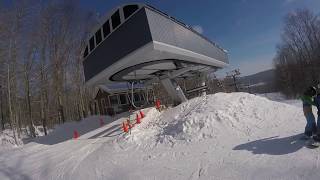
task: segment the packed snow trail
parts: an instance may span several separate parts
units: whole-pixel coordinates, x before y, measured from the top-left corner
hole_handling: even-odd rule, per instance
[[[59,128],[60,134],[52,132],[52,137],[43,137],[40,141],[30,142],[23,147],[0,151],[0,179],[78,179],[82,180],[93,179],[231,179],[319,179],[319,149],[310,150],[304,147],[304,142],[300,140],[305,124],[302,108],[284,103],[272,101],[266,98],[244,93],[220,93],[203,97],[195,98],[176,107],[159,113],[155,108],[144,109],[146,116],[140,125],[134,127],[130,134],[123,134],[120,127],[126,116],[111,120],[107,117],[108,123],[102,127],[97,126],[100,117],[93,117],[77,124],[71,124]],[[90,130],[83,129],[80,138],[76,140],[69,139],[75,126],[79,128],[85,126]],[[69,138],[63,138],[59,141],[59,134],[64,135],[68,134]]]

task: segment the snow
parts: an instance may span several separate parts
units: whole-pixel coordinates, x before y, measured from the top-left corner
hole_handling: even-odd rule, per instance
[[[218,179],[319,179],[319,149],[308,149],[304,147],[304,143],[300,138],[304,129],[305,121],[301,107],[287,103],[273,101],[264,96],[263,97],[245,93],[218,93],[216,94],[195,98],[175,107],[160,112],[154,108],[142,109],[146,116],[139,125],[135,125],[131,132],[126,134],[122,132],[121,125],[128,118],[128,114],[121,114],[116,117],[102,117],[105,123],[101,128],[99,116],[91,117],[79,122],[68,123],[55,128],[49,136],[38,138],[23,146],[0,151],[0,179],[77,179],[81,180],[96,179]],[[78,130],[81,136],[76,140],[72,139],[73,130]]]
[[[110,117],[106,116],[97,117],[99,116],[95,116],[88,118],[78,122],[76,121],[64,123],[63,126],[59,126],[55,127],[53,131],[50,134],[50,136],[45,136],[39,137],[33,140],[33,141],[38,143],[52,145],[69,140],[73,138],[73,134],[75,130],[81,135],[83,135],[90,132],[94,130],[98,131],[100,130],[97,130],[100,126],[100,119],[105,123],[110,123],[114,120]]]
[[[267,84],[266,82],[260,82],[258,83],[249,85],[249,87],[256,87],[263,86]]]
[[[1,132],[0,133],[0,151],[3,150],[10,150],[12,148],[17,147],[23,144],[22,140],[19,138],[17,138],[18,143],[17,145],[14,139],[14,136],[12,132],[13,131],[5,130]]]
[[[297,107],[301,107],[302,105],[302,104],[301,100],[297,99],[288,99],[282,94],[278,92],[274,93],[272,93],[258,94],[258,96],[265,97],[270,100],[275,101],[276,101],[288,104],[293,105]]]
[[[276,93],[271,93],[257,94],[258,96],[267,98],[268,99],[273,101],[282,102],[287,100],[287,98],[283,94],[279,92],[274,92]]]

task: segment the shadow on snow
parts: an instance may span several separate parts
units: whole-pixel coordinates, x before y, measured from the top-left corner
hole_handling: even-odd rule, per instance
[[[271,137],[258,140],[242,144],[237,146],[232,149],[235,150],[245,150],[250,151],[254,154],[258,154],[279,155],[283,155],[293,153],[304,147],[305,143],[305,141],[300,139],[301,138],[303,134],[298,134],[291,136],[287,137],[279,138],[279,136]]]
[[[113,126],[99,133],[98,133],[88,139],[93,139],[101,137],[99,136],[106,137],[110,137],[108,136],[116,132],[122,132],[121,129],[121,125],[117,124],[118,125],[113,125]]]
[[[92,121],[90,126],[87,126],[87,124],[81,124],[81,121],[75,125],[74,126],[75,122],[70,122],[74,124],[70,124],[66,123],[62,125],[60,125],[64,127],[62,128],[59,127],[52,132],[45,136],[29,139],[24,139],[24,144],[26,144],[31,142],[40,143],[38,144],[52,145],[60,143],[69,140],[73,138],[73,130],[77,130],[80,135],[80,136],[95,130],[101,127],[99,121],[100,117],[96,116]],[[115,125],[105,130],[90,137],[89,136],[90,139],[97,138],[102,135],[104,136],[102,137],[108,137],[113,133],[117,131],[121,131],[121,124],[117,125]],[[104,126],[108,126],[111,123],[121,118],[129,116],[128,115],[128,113],[121,113],[123,114],[119,114],[112,118],[109,116],[104,116],[104,118],[108,118],[107,119]],[[110,132],[108,131],[113,130]]]

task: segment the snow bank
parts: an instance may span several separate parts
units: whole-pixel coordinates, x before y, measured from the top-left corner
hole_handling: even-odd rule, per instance
[[[248,138],[254,133],[262,132],[285,123],[291,124],[293,117],[302,116],[301,109],[287,104],[273,101],[266,98],[246,93],[218,93],[216,94],[195,98],[176,107],[166,111],[161,114],[157,114],[155,109],[153,117],[142,123],[142,126],[132,131],[132,135],[127,135],[127,139],[132,140],[141,144],[142,139],[149,140],[149,143],[167,143],[199,141],[209,138],[226,138],[223,136],[235,135],[239,137]]]
[[[56,128],[49,136],[37,138],[41,143],[29,143],[21,148],[4,151],[0,151],[0,179],[55,179],[59,180],[70,179],[84,180],[91,179],[113,179],[117,180],[128,179],[241,179],[310,179],[315,180],[320,178],[318,159],[318,151],[304,148],[304,141],[299,140],[305,125],[305,120],[301,108],[246,93],[218,93],[218,94],[195,98],[175,107],[160,112],[153,108],[142,109],[147,116],[127,134],[123,133],[121,127],[122,122],[126,121],[129,115],[124,114],[112,119],[104,116],[105,125],[100,127],[99,116],[88,118],[80,122],[67,123]],[[75,129],[82,135],[76,140],[70,140]]]
[[[151,144],[156,144],[155,137],[161,130],[161,122],[162,124],[161,113],[155,108],[148,108],[143,110],[145,117],[141,120],[141,124],[135,125],[132,129],[130,133],[126,134],[123,135],[116,139],[117,142],[125,142],[134,143],[140,145],[144,145],[148,146]]]
[[[10,130],[6,130],[2,132],[0,132],[0,150],[5,149],[9,149],[15,147],[17,147],[23,144],[22,140],[18,138],[17,137],[17,142],[16,144],[13,134],[14,133]]]
[[[264,97],[270,100],[284,103],[292,105],[300,108],[302,107],[302,103],[300,99],[288,99],[286,96],[279,92],[275,93],[270,93],[260,94],[256,94],[259,96]]]
[[[286,96],[279,92],[275,92],[273,93],[269,93],[257,94],[257,96],[264,97],[270,100],[275,101],[281,102],[287,100]]]
[[[159,144],[163,144],[188,143],[192,141],[201,141],[209,138],[222,139],[229,139],[226,136],[234,135],[240,138],[245,138],[249,139],[253,133],[258,134],[271,130],[283,123],[291,124],[293,117],[303,117],[300,107],[296,107],[285,103],[277,102],[284,99],[282,95],[278,93],[263,95],[256,95],[245,93],[217,93],[217,94],[194,98],[176,107],[165,110],[161,112],[154,108],[148,108],[143,110],[146,116],[141,123],[133,128],[130,133],[124,134],[120,134],[121,130],[121,123],[127,120],[128,115],[124,115],[113,119],[107,116],[94,116],[78,122],[69,122],[56,127],[48,136],[36,138],[35,142],[43,144],[53,145],[67,140],[72,139],[75,129],[81,135],[80,139],[86,139],[94,137],[99,131],[98,136],[106,130],[104,129],[99,130],[100,126],[101,117],[105,123],[108,124],[114,121],[120,121],[113,124],[111,130],[115,129],[119,135],[113,138],[115,142],[134,144],[145,147],[153,147]],[[138,111],[133,114],[131,119],[135,119],[135,115]]]

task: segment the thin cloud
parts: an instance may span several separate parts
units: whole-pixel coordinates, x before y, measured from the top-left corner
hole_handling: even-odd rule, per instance
[[[289,4],[297,1],[299,0],[285,0],[285,4]]]

